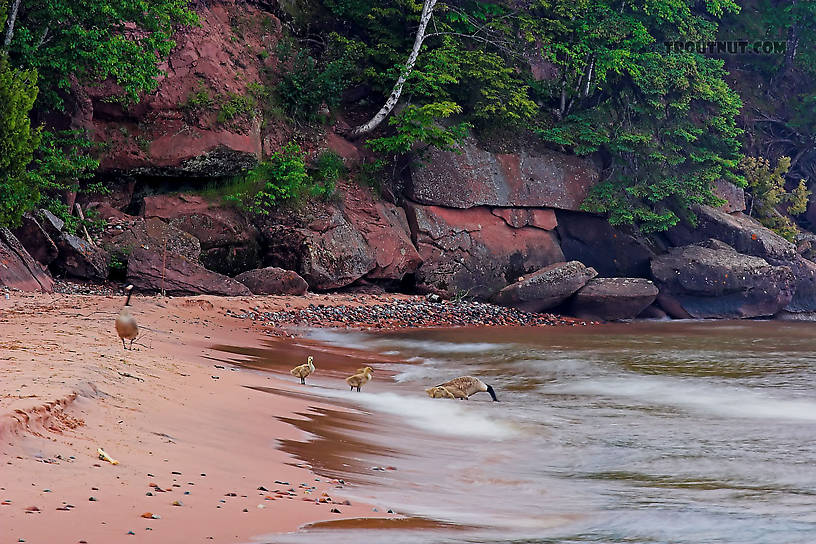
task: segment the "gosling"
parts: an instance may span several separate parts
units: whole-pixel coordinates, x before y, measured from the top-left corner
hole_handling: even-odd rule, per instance
[[[130,340],[130,350],[132,347],[133,343],[138,336],[139,331],[137,323],[129,309],[130,300],[133,289],[133,285],[128,285],[125,289],[127,293],[125,304],[116,319],[115,323],[115,327],[118,335],[122,341],[124,350],[129,348],[125,345],[125,340]]]
[[[315,367],[313,363],[313,357],[308,355],[307,363],[297,366],[289,372],[294,376],[300,378],[301,384],[305,384],[305,378],[311,375],[315,371]]]
[[[357,391],[360,392],[361,386],[366,384],[372,379],[372,375],[373,371],[370,367],[364,367],[359,370],[358,368],[359,372],[345,379],[350,386],[350,390],[352,390],[356,387]]]
[[[446,398],[455,399],[456,395],[446,387],[439,386],[435,386],[424,390],[430,398]]]
[[[492,386],[486,384],[479,379],[471,376],[462,376],[439,385],[436,387],[442,387],[447,389],[451,392],[461,392],[462,397],[458,397],[467,400],[469,396],[479,392],[485,392],[489,393],[494,401],[499,402]]]

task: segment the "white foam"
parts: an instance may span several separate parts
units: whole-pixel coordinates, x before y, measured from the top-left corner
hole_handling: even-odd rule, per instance
[[[336,399],[351,400],[374,411],[399,416],[409,424],[419,429],[437,434],[475,438],[484,440],[499,441],[517,436],[519,431],[509,422],[498,418],[488,412],[499,408],[494,403],[481,407],[477,403],[471,402],[408,396],[388,392],[376,393],[355,392],[351,396],[348,391],[325,388],[316,388],[312,390],[324,397]]]
[[[590,379],[579,382],[551,387],[561,392],[631,398],[657,405],[665,405],[727,417],[805,421],[816,421],[816,402],[804,399],[796,400],[775,398],[763,392],[745,388],[720,386],[703,383],[697,380],[683,380],[649,377],[632,378]]]

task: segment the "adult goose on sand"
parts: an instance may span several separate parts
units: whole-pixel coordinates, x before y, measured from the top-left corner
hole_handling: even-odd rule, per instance
[[[133,285],[128,285],[125,289],[127,293],[125,304],[116,319],[115,323],[115,327],[118,335],[122,341],[124,350],[129,348],[125,345],[125,340],[130,340],[130,349],[132,349],[132,345],[134,341],[138,336],[139,330],[135,319],[130,312],[129,307],[130,300],[132,293]]]
[[[346,378],[346,383],[350,385],[350,390],[354,390],[355,386],[358,392],[361,390],[361,386],[366,384],[372,379],[372,375],[373,371],[370,367],[364,367],[359,369],[358,373]]]
[[[457,397],[466,399],[473,394],[480,392],[485,392],[489,393],[494,401],[499,402],[492,387],[486,384],[479,379],[471,376],[462,376],[439,385],[436,387],[442,387],[446,389]],[[461,396],[457,394],[461,392]]]
[[[291,374],[301,380],[301,384],[305,384],[305,378],[312,374],[315,370],[315,367],[313,363],[313,357],[308,355],[307,363],[297,366],[290,371]]]

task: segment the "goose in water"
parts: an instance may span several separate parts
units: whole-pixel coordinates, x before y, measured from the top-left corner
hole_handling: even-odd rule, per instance
[[[466,399],[473,394],[480,392],[485,392],[489,393],[494,401],[499,402],[492,387],[486,384],[479,379],[471,376],[463,376],[451,380],[435,387],[442,387],[446,389],[457,397]]]
[[[358,393],[361,389],[361,386],[366,384],[372,379],[372,375],[373,371],[370,367],[363,367],[355,374],[345,379],[348,385],[349,384],[352,391],[356,387]]]
[[[130,300],[132,293],[133,285],[128,285],[125,289],[127,293],[125,304],[116,319],[115,323],[115,327],[118,335],[122,341],[124,350],[129,348],[125,345],[125,340],[130,340],[130,349],[132,349],[132,345],[134,341],[138,336],[139,329],[135,319],[130,312],[129,307]]]
[[[312,374],[315,370],[315,367],[313,363],[313,357],[308,355],[307,363],[297,366],[290,371],[291,374],[301,380],[301,384],[305,384],[305,378]]]

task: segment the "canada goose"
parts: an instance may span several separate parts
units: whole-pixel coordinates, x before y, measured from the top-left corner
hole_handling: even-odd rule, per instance
[[[479,379],[471,376],[462,376],[439,385],[436,387],[443,387],[447,389],[451,392],[461,392],[463,396],[462,398],[466,399],[473,394],[480,392],[488,392],[494,401],[499,402],[492,387],[486,384]]]
[[[315,370],[315,367],[313,363],[313,357],[308,355],[307,363],[297,366],[289,372],[294,376],[300,378],[301,384],[305,384],[305,378],[312,374]]]
[[[128,285],[125,289],[127,293],[125,304],[116,319],[115,326],[117,333],[123,344],[123,348],[128,349],[125,343],[125,339],[130,340],[130,349],[132,349],[132,345],[134,341],[138,336],[138,326],[135,319],[128,308],[133,289],[133,285]]]
[[[372,379],[372,375],[373,371],[370,367],[362,367],[361,371],[345,379],[350,386],[352,391],[355,387],[359,393],[361,386],[367,383]]]
[[[456,395],[447,388],[440,386],[435,386],[424,390],[430,398],[446,398],[455,399]]]

